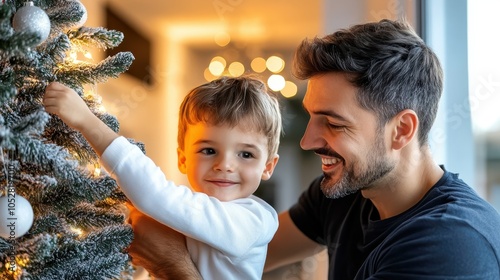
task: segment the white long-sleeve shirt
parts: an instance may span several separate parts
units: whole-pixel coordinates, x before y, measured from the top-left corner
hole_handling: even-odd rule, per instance
[[[186,235],[187,248],[193,261],[204,280],[222,280],[261,279],[267,251],[267,246],[278,228],[278,219],[276,211],[271,206],[261,199],[255,196],[224,202],[203,193],[194,192],[186,186],[178,186],[166,179],[164,173],[137,147],[123,137],[119,137],[112,142],[103,153],[101,160],[105,168],[118,183],[124,193],[132,202],[137,209],[158,221]]]

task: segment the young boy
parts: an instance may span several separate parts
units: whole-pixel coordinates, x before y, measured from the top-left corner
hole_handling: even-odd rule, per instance
[[[135,146],[114,132],[93,114],[75,91],[57,82],[52,83],[47,86],[43,102],[47,112],[58,115],[68,126],[81,132],[100,157],[104,167],[110,172],[126,195],[137,209],[158,221],[184,234],[190,255],[204,279],[261,279],[267,251],[267,245],[276,232],[278,225],[276,212],[270,205],[253,195],[262,180],[268,180],[271,176],[279,158],[277,153],[281,131],[281,114],[277,99],[269,93],[261,81],[248,77],[232,78],[224,77],[194,88],[185,98],[179,111],[178,151],[178,166],[181,172],[187,175],[191,188],[176,185],[167,179],[159,168]]]

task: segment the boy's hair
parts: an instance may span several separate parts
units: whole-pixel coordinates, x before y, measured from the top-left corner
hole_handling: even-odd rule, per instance
[[[212,125],[226,125],[234,127],[243,123],[251,125],[247,129],[261,133],[267,137],[268,141],[268,157],[277,154],[282,128],[281,113],[277,96],[268,90],[265,84],[261,81],[250,76],[244,76],[240,77],[223,77],[204,84],[192,89],[184,99],[180,107],[179,113],[178,134],[178,145],[180,149],[184,149],[184,140],[188,125],[192,125],[197,123],[202,122]]]
[[[411,109],[415,111],[420,121],[418,136],[419,143],[424,146],[428,141],[428,135],[436,116],[443,85],[443,73],[437,57],[416,33],[408,23],[388,20],[382,20],[379,22],[355,25],[348,29],[344,29],[327,36],[303,41],[296,51],[294,63],[294,75],[301,79],[307,79],[315,75],[331,72],[343,72],[353,85],[358,88],[357,100],[361,106],[374,112],[379,120],[379,128],[386,124],[389,120],[404,109]]]

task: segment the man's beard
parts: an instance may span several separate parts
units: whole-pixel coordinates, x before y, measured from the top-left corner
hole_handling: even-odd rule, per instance
[[[340,180],[336,182],[333,182],[331,176],[325,174],[320,186],[325,196],[329,198],[340,198],[356,192],[359,190],[368,189],[373,183],[387,174],[394,169],[395,164],[388,159],[385,153],[384,144],[382,133],[379,133],[371,150],[366,159],[366,168],[362,170],[359,162],[354,162],[348,166],[344,166],[343,174]]]

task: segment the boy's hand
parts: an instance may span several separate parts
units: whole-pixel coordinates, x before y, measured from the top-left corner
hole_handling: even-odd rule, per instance
[[[58,82],[51,82],[46,88],[43,100],[43,104],[47,112],[56,115],[69,126],[80,131],[86,128],[85,126],[94,116],[82,98],[72,89]]]
[[[118,134],[111,129],[96,116],[92,113],[82,98],[72,89],[58,82],[51,82],[46,88],[43,100],[43,103],[47,112],[56,115],[70,127],[81,132],[99,156],[100,156],[114,139],[118,137]]]

